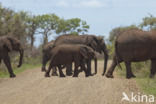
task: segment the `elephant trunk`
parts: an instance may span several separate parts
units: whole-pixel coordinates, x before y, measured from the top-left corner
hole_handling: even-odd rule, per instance
[[[16,67],[20,67],[22,64],[24,54],[24,50],[22,49],[19,50],[20,56],[19,65]]]
[[[94,62],[95,68],[95,73],[93,74],[97,74],[97,58],[94,58]]]
[[[42,62],[42,67],[41,71],[43,72],[46,71],[46,65],[48,61],[50,58],[49,59],[45,53],[43,53]]]
[[[107,68],[108,57],[108,53],[106,49],[106,48],[103,50],[104,54],[104,68],[102,76],[103,74],[103,77],[105,73]]]

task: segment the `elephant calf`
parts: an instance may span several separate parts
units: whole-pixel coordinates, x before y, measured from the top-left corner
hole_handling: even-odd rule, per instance
[[[59,71],[60,77],[65,77],[65,76],[62,71],[62,65],[66,66],[67,65],[71,64],[73,61],[75,65],[74,73],[73,77],[78,77],[79,70],[78,69],[80,66],[82,71],[83,69],[84,71],[86,76],[89,76],[88,70],[85,67],[85,62],[86,60],[90,60],[94,58],[95,58],[95,54],[92,48],[89,47],[85,45],[60,45],[55,47],[54,47],[52,51],[51,52],[52,55],[51,58],[50,64],[48,70],[46,72],[45,77],[49,77],[50,69],[51,71],[52,67],[58,67]]]

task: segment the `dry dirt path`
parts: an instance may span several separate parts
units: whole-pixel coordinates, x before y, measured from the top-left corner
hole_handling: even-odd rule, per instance
[[[137,86],[134,79],[132,79],[128,80],[124,78],[119,78],[116,74],[114,79],[109,79],[105,77],[101,76],[102,71],[103,67],[103,61],[99,61],[98,64],[98,74],[92,77],[85,78],[83,73],[80,73],[79,77],[78,78],[68,77],[64,78],[54,77],[46,78],[44,77],[44,73],[40,71],[40,68],[33,69],[24,71],[25,72],[20,73],[17,77],[13,79],[7,78],[0,79],[0,104],[134,104],[136,103],[122,102],[121,103],[122,96],[122,92],[130,93],[132,92],[136,92],[136,94],[139,90]],[[146,103],[141,103],[144,104]]]

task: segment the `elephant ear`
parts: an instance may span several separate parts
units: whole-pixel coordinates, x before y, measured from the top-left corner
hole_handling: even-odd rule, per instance
[[[97,50],[98,44],[94,41],[93,40],[90,44],[91,47],[95,50]]]
[[[81,49],[80,47],[80,54],[86,59],[88,59],[88,55],[86,47],[82,47]]]
[[[3,46],[3,47],[9,51],[12,51],[12,46],[10,42],[11,41],[5,40]]]
[[[87,45],[91,47],[92,49],[97,50],[98,45],[97,42],[95,38],[90,36],[90,37],[87,38]]]
[[[52,50],[53,47],[54,49],[54,45],[53,42],[50,42],[43,47],[43,52],[46,52]]]
[[[95,51],[91,48],[90,47],[86,47],[87,49],[88,58],[91,59],[96,57]]]

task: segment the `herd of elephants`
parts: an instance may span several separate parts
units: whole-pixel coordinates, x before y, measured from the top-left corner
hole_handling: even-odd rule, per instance
[[[56,38],[56,40],[45,45],[42,51],[42,71],[45,71],[45,77],[50,77],[50,72],[52,69],[52,75],[59,75],[57,74],[57,70],[58,68],[60,78],[61,77],[65,77],[64,73],[62,71],[63,68],[66,68],[66,75],[70,76],[73,75],[73,77],[78,77],[78,74],[83,71],[85,72],[85,76],[91,76],[97,73],[97,58],[95,52],[102,53],[104,53],[104,67],[102,75],[106,75],[105,74],[107,67],[108,57],[109,57],[107,48],[103,38],[93,35],[78,35],[78,36],[66,34],[67,35],[62,35]],[[156,72],[156,31],[145,31],[138,29],[130,29],[132,30],[127,30],[122,32],[116,36],[114,47],[115,47],[114,53],[113,60],[106,74],[107,79],[108,78],[113,78],[113,72],[116,66],[121,64],[119,63],[124,62],[126,67],[126,78],[129,78],[136,77],[133,73],[131,69],[131,62],[137,62],[142,61],[151,60],[150,77],[153,78]],[[11,78],[16,77],[12,69],[10,59],[8,53],[12,51],[19,51],[20,55],[20,58],[18,67],[22,66],[22,62],[24,54],[24,50],[21,45],[20,41],[10,36],[3,36],[1,37],[0,38],[0,64],[3,59],[3,61],[7,68]],[[94,59],[95,64],[95,72],[96,73],[92,74],[91,69],[91,60]],[[48,69],[46,71],[46,65],[48,61],[50,61]],[[74,71],[72,71],[72,63],[74,63]]]

